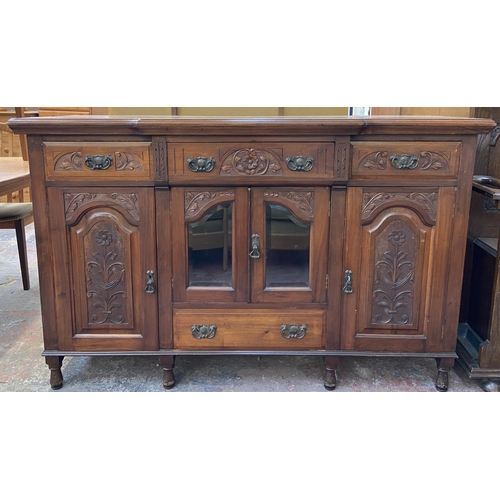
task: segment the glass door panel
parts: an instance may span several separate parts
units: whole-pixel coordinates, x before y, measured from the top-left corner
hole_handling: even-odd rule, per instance
[[[310,241],[311,224],[300,220],[287,208],[281,205],[266,202],[266,268],[265,272],[266,282],[266,288],[285,287],[309,287]]]
[[[188,286],[203,287],[232,287],[232,219],[233,205],[230,201],[212,207],[199,221],[187,223],[188,241]]]

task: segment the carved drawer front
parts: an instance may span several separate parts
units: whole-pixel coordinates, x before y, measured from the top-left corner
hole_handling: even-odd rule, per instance
[[[240,349],[277,350],[284,349],[288,350],[323,349],[326,311],[310,310],[282,310],[278,313],[267,310],[253,310],[239,309],[231,310],[226,313],[219,310],[199,309],[192,310],[186,309],[179,309],[174,312],[173,324],[174,328],[174,347],[180,349]]]
[[[69,180],[86,179],[92,180],[97,179],[106,179],[110,180],[131,178],[139,180],[149,180],[153,178],[151,163],[151,142],[44,142],[44,155],[46,174],[46,179],[65,179]]]
[[[352,163],[351,178],[356,179],[366,179],[394,177],[399,179],[446,178],[457,178],[461,154],[461,142],[366,142],[362,142],[352,142]]]
[[[207,184],[220,184],[231,185],[238,184],[275,183],[286,177],[287,182],[308,183],[334,181],[334,144],[326,142],[322,143],[305,143],[285,142],[281,143],[172,143],[168,145],[168,173],[170,182],[180,184],[189,181],[202,181]]]

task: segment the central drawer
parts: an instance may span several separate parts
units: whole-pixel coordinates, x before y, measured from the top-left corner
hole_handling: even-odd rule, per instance
[[[305,184],[332,182],[334,178],[334,143],[326,142],[318,142],[312,143],[302,142],[250,143],[169,143],[168,148],[168,173],[170,183],[201,182],[205,184],[233,185],[240,184],[266,184],[280,182],[280,179],[286,178],[288,182]]]
[[[277,313],[270,310],[251,310],[237,309],[226,312],[210,309],[179,309],[174,311],[173,321],[174,333],[174,348],[179,349],[207,350],[226,348],[230,349],[287,350],[322,349],[324,345],[324,337],[326,312],[322,310],[301,309],[281,310]]]

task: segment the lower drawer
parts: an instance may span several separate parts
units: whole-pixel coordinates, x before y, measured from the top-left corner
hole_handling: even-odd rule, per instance
[[[222,348],[233,349],[250,349],[263,350],[267,349],[286,350],[323,349],[324,340],[326,310],[281,310],[277,312],[270,310],[252,310],[238,309],[227,311],[203,309],[180,309],[174,311],[173,323],[174,331],[174,348],[183,349],[218,349]]]

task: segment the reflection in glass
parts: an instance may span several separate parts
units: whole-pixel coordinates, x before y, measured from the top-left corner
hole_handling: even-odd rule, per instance
[[[310,223],[302,222],[293,215],[291,211],[281,205],[273,204],[266,204],[266,287],[309,287]]]
[[[232,203],[224,203],[211,208],[199,221],[187,224],[188,238],[188,282],[189,286],[212,287],[232,287],[232,260],[231,256],[232,212]]]

